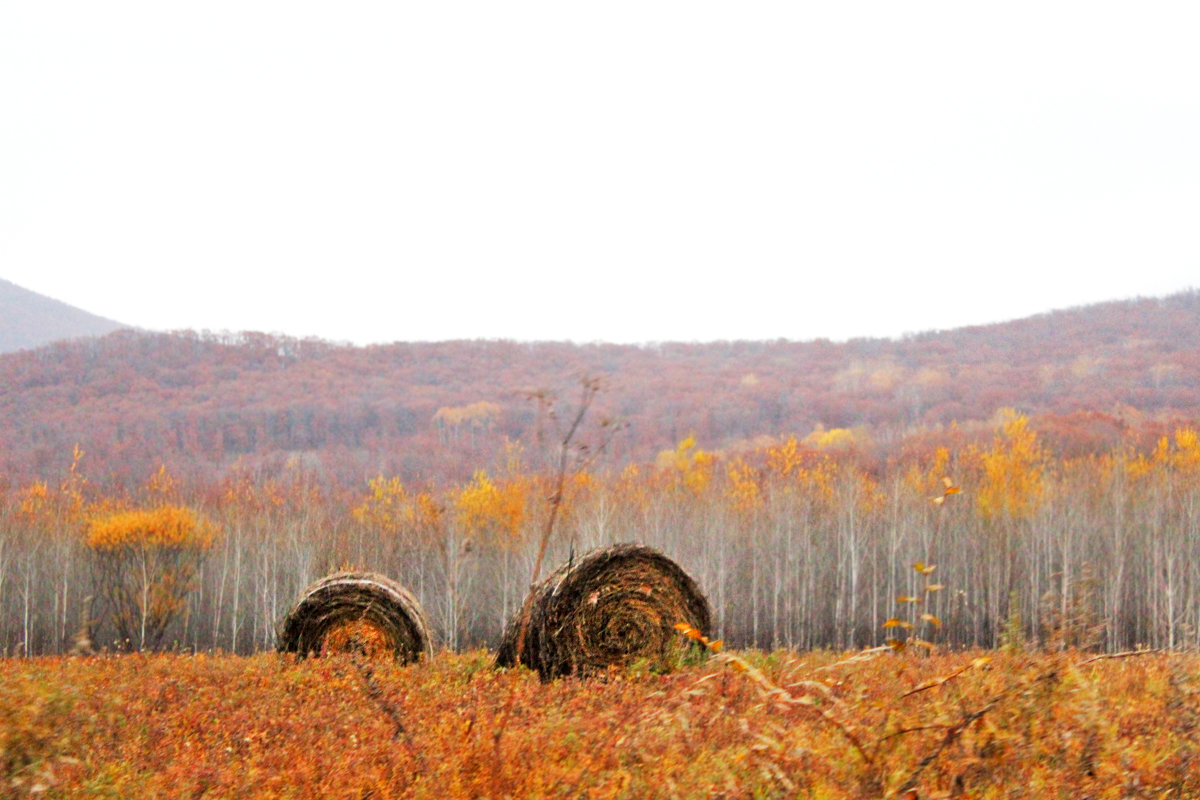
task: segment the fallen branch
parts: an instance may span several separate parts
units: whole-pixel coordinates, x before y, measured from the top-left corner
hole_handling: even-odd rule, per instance
[[[1125,651],[1109,654],[1103,654],[1097,655],[1080,662],[1073,666],[1078,667],[1098,661],[1120,659],[1155,654],[1159,654],[1165,651],[1161,649],[1144,649]]]

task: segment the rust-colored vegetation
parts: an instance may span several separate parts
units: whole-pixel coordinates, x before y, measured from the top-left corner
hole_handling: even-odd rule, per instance
[[[818,798],[947,797],[1190,797],[1199,793],[1200,660],[1194,655],[1158,653],[1099,657],[1073,651],[1039,654],[1019,651],[922,654],[887,649],[861,653],[727,653],[665,676],[637,670],[543,683],[528,669],[494,670],[487,652],[449,653],[407,666],[385,659],[365,668],[354,654],[304,660],[285,653],[247,657],[147,655],[5,660],[0,688],[0,794],[7,796],[460,798],[465,797],[787,797]],[[498,750],[491,734],[511,693],[516,701]]]

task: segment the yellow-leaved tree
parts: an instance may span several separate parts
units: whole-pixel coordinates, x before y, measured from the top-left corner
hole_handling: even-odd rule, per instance
[[[503,548],[514,549],[522,542],[523,526],[526,516],[527,499],[530,489],[529,481],[521,476],[511,477],[507,480],[497,481],[490,478],[485,471],[479,470],[475,474],[471,483],[461,489],[455,502],[459,523],[466,535],[495,537]]]
[[[1045,491],[1045,473],[1048,456],[1038,439],[1036,432],[1028,427],[1028,418],[1006,409],[1002,414],[1001,428],[995,437],[992,447],[980,454],[983,474],[977,497],[979,510],[986,519],[1005,517],[1012,519],[1027,519],[1035,512],[1042,502]]]
[[[386,478],[381,475],[368,481],[369,495],[361,504],[353,509],[351,513],[355,519],[380,536],[387,539],[399,537],[409,528],[413,527],[416,517],[416,511],[413,498],[397,477]]]
[[[672,475],[676,479],[676,484],[684,487],[697,496],[702,495],[712,482],[715,462],[715,455],[697,447],[697,441],[694,434],[690,434],[673,449],[661,451],[656,458],[656,466],[659,471]]]
[[[121,645],[139,650],[159,648],[168,627],[186,607],[187,595],[192,589],[196,573],[215,540],[215,526],[189,508],[173,505],[163,505],[154,508],[118,511],[95,517],[88,523],[85,541],[94,558],[96,589],[107,604]]]

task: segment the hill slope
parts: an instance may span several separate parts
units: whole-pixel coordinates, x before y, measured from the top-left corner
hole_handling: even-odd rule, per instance
[[[35,348],[55,341],[103,335],[128,326],[90,313],[18,286],[0,278],[0,353]]]
[[[463,477],[498,460],[508,439],[534,444],[540,420],[531,392],[545,388],[573,401],[580,373],[601,378],[605,386],[592,417],[615,416],[626,424],[611,446],[612,464],[649,459],[693,433],[705,449],[735,449],[758,436],[806,435],[817,428],[855,428],[866,457],[885,460],[912,437],[945,435],[948,427],[988,437],[995,411],[1009,406],[1028,413],[1063,450],[1103,449],[1167,420],[1200,420],[1200,294],[1194,291],[1159,299],[1141,299],[1060,311],[1008,323],[924,334],[899,340],[736,342],[650,346],[472,341],[353,347],[255,334],[212,336],[125,332],[0,356],[0,475],[16,480],[60,474],[78,443],[86,453],[92,478],[141,481],[161,464],[196,478],[217,478],[235,464],[269,470],[301,462],[330,478],[356,483],[381,471],[415,481]]]

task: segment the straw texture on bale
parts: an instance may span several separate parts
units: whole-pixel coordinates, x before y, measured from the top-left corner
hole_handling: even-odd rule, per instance
[[[642,661],[653,669],[668,669],[692,646],[674,626],[682,621],[708,635],[711,615],[707,600],[684,570],[660,552],[642,545],[624,544],[592,551],[576,563],[563,565],[532,590],[523,607],[508,623],[496,659],[497,666],[510,667],[520,662],[537,671],[543,681],[570,675],[584,676]],[[518,642],[524,613],[528,615],[524,647],[518,658]]]
[[[432,643],[425,614],[415,597],[402,585],[382,575],[364,572],[338,572],[322,578],[307,588],[301,598],[287,616],[280,629],[277,648],[282,652],[296,652],[302,655],[319,654],[329,651],[355,651],[375,655],[389,653],[406,664],[432,654]]]

